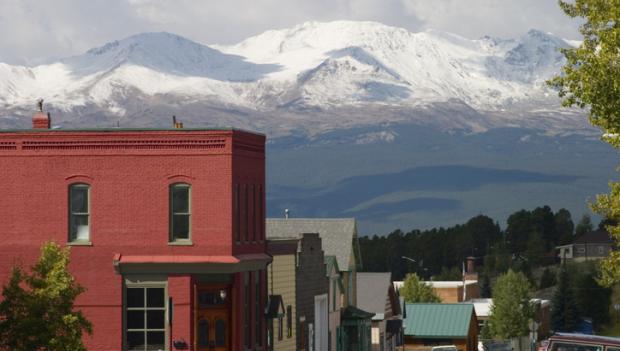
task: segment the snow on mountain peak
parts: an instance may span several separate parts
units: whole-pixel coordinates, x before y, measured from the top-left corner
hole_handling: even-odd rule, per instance
[[[60,62],[69,66],[74,73],[80,75],[88,75],[112,70],[122,65],[133,65],[148,68],[158,72],[181,76],[205,77],[217,80],[234,81],[246,81],[259,79],[264,73],[276,68],[253,64],[238,56],[226,54],[206,46],[194,42],[177,35],[165,32],[137,34],[121,40],[108,43],[101,47],[91,49],[84,54],[65,59]]]
[[[81,55],[70,57],[51,64],[28,68],[12,68],[8,65],[0,66],[0,102],[8,106],[18,106],[31,103],[33,94],[65,108],[90,104],[104,107],[114,114],[123,114],[122,104],[130,94],[140,93],[151,97],[164,95],[201,101],[205,100],[259,110],[285,108],[317,109],[368,104],[385,104],[407,108],[421,104],[459,100],[476,109],[495,111],[505,109],[519,101],[548,100],[548,89],[542,82],[558,71],[564,60],[558,49],[569,45],[565,40],[533,29],[517,39],[501,39],[488,36],[473,40],[450,33],[431,30],[416,33],[375,22],[335,21],[331,22],[306,22],[288,29],[270,30],[233,45],[203,45],[170,33],[142,33],[94,48]]]

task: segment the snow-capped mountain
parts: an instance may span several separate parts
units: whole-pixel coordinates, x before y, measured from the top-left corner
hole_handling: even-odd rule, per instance
[[[71,116],[62,123],[96,114],[103,124],[120,119],[127,125],[158,124],[159,120],[149,120],[148,115],[163,115],[172,110],[198,120],[207,108],[210,112],[209,123],[227,124],[283,134],[299,129],[313,134],[328,130],[375,123],[414,120],[449,129],[460,128],[476,131],[504,125],[530,126],[531,115],[559,111],[556,95],[543,82],[558,72],[564,60],[558,48],[569,47],[569,42],[534,29],[517,39],[484,38],[472,40],[448,33],[430,31],[415,33],[373,22],[336,21],[327,23],[308,22],[289,29],[271,30],[231,46],[199,44],[170,33],[147,33],[112,42],[81,55],[34,67],[12,66],[0,63],[0,116],[21,116],[31,109],[36,98],[43,97],[48,105]],[[572,120],[573,113],[556,113],[557,124],[546,122],[545,129],[578,129],[583,125]],[[446,107],[453,116],[432,117],[434,111]],[[470,109],[479,114],[473,119]],[[352,112],[363,108],[364,114]]]

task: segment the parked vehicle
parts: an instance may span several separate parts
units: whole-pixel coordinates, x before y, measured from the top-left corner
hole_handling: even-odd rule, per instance
[[[620,351],[620,338],[606,337],[602,336],[579,334],[559,333],[550,337],[548,341],[548,346],[546,351]]]
[[[432,347],[431,351],[458,351],[457,347],[454,345],[441,345],[443,346],[438,346]]]

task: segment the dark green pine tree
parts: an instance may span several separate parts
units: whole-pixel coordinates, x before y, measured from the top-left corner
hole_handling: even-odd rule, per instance
[[[492,290],[491,288],[489,274],[485,272],[481,275],[480,279],[481,283],[480,288],[480,294],[482,298],[491,298],[492,294]]]
[[[539,288],[540,289],[545,289],[554,286],[556,283],[556,277],[551,271],[548,267],[546,268],[545,268],[540,279]]]
[[[557,285],[552,301],[551,323],[553,331],[560,332],[569,332],[574,331],[577,327],[579,322],[579,318],[577,310],[576,300],[569,279],[569,274],[565,266],[562,266],[559,273]]]

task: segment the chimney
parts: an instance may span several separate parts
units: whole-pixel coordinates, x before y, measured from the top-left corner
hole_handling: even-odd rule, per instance
[[[183,123],[181,122],[177,122],[177,120],[175,115],[173,115],[173,127],[176,129],[182,129],[183,127]]]
[[[39,99],[37,103],[38,111],[33,114],[32,121],[32,129],[50,129],[51,123],[51,118],[50,114],[43,111],[43,99]]]
[[[467,263],[466,266],[465,279],[468,280],[476,280],[478,279],[478,275],[475,271],[475,261],[476,257],[470,256],[466,258]]]

